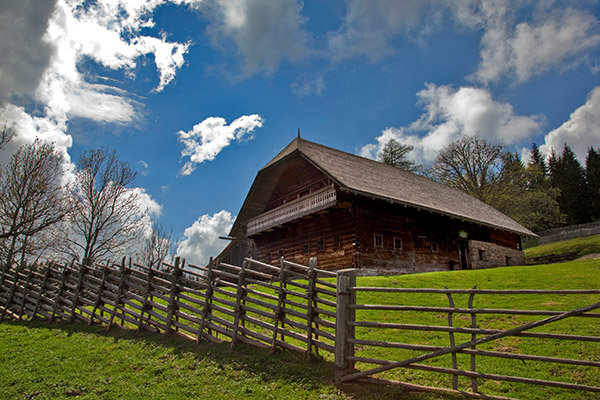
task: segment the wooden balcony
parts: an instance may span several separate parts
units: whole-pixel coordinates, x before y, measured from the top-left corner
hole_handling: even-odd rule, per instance
[[[249,220],[247,224],[247,235],[250,236],[265,230],[305,216],[323,210],[336,204],[336,190],[330,187],[326,187],[309,195],[293,201],[261,214],[256,217]]]

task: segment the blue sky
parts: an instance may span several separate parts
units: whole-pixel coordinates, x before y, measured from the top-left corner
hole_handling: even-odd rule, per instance
[[[373,158],[390,137],[415,146],[414,159],[427,165],[446,144],[465,135],[479,134],[524,155],[535,141],[546,154],[568,142],[583,162],[588,146],[600,146],[600,6],[597,1],[474,1],[292,0],[157,0],[40,1],[6,0],[0,8],[0,50],[5,56],[0,63],[0,118],[19,133],[0,157],[4,161],[19,144],[30,143],[37,137],[53,141],[75,162],[83,151],[104,146],[115,150],[139,172],[137,183],[143,204],[152,217],[172,227],[179,254],[200,264],[227,243],[217,237],[227,233],[258,170],[297,135],[335,148]]]

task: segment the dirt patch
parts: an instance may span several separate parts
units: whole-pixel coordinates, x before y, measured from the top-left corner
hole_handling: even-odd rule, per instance
[[[593,253],[595,254],[590,254],[583,256],[577,259],[579,260],[596,259],[600,259],[600,253]]]

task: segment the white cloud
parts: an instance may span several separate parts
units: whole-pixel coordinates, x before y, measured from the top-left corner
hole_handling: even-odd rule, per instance
[[[558,155],[562,152],[565,143],[567,143],[575,153],[582,164],[584,164],[589,147],[599,148],[600,144],[600,86],[596,86],[589,94],[586,103],[575,110],[570,116],[569,120],[565,122],[559,127],[549,132],[545,137],[545,143],[539,147],[544,154],[549,155],[553,148]]]
[[[428,162],[434,159],[438,152],[447,145],[463,136],[478,134],[485,138],[510,144],[516,143],[539,131],[542,124],[542,118],[538,116],[517,116],[510,104],[495,101],[488,90],[474,87],[463,87],[456,89],[446,85],[438,86],[429,83],[424,90],[418,92],[418,103],[423,107],[424,112],[419,119],[408,126],[398,128],[392,127],[384,129],[381,135],[376,138],[376,143],[367,144],[361,148],[360,153],[364,157],[377,158],[388,141],[392,138],[415,147],[411,155],[414,160]]]
[[[36,137],[54,142],[66,152],[71,145],[71,138],[66,132],[69,118],[80,117],[106,123],[135,123],[137,111],[140,105],[131,95],[115,87],[89,83],[86,76],[79,71],[78,65],[86,57],[109,69],[121,69],[132,77],[140,55],[153,55],[158,73],[158,83],[155,90],[160,91],[173,80],[177,71],[183,64],[190,43],[169,42],[165,35],[155,37],[140,34],[142,28],[153,26],[152,15],[155,8],[163,4],[167,0],[101,0],[91,3],[78,0],[60,0],[40,3],[9,0],[0,6],[0,35],[3,39],[0,48],[5,55],[0,64],[0,112],[9,126],[18,127],[14,145],[31,142]],[[27,95],[38,111],[36,115],[28,115],[20,105],[6,103],[14,96]]]
[[[141,174],[139,175],[145,176],[149,175],[149,171],[148,170],[149,164],[146,162],[142,160],[140,160],[136,163],[137,171]]]
[[[6,161],[21,145],[34,143],[37,137],[41,137],[45,140],[54,143],[56,148],[63,153],[66,163],[70,165],[70,158],[67,151],[72,145],[72,137],[64,133],[66,126],[66,120],[53,118],[36,117],[29,114],[21,107],[10,104],[6,104],[4,107],[0,108],[0,121],[6,121],[7,128],[17,133],[17,134],[0,154],[0,161]],[[70,168],[67,164],[65,167]]]
[[[122,91],[110,86],[81,82],[78,86],[74,88],[65,94],[68,105],[68,117],[81,117],[100,122],[109,122],[128,123],[133,122],[136,118],[135,110],[137,102],[121,95]],[[112,94],[107,92],[117,93]]]
[[[319,74],[313,77],[307,76],[302,76],[297,78],[291,85],[292,90],[297,96],[301,98],[306,96],[313,95],[320,96],[325,89],[325,83],[322,75]]]
[[[41,2],[17,0],[3,0],[0,4],[0,50],[1,57],[0,62],[0,107],[13,95],[32,95],[40,81],[43,73],[50,61],[53,50],[53,44],[42,38],[47,28],[47,24],[55,5],[55,1],[45,1]]]
[[[225,247],[228,243],[218,237],[221,236],[226,236],[232,228],[235,218],[227,211],[223,210],[211,216],[206,214],[197,219],[192,225],[184,230],[184,239],[180,241],[177,247],[177,255],[186,259],[187,263],[202,266],[206,265],[211,257],[217,256]]]
[[[393,52],[390,42],[394,37],[404,34],[409,34],[413,30],[418,29],[420,35],[428,32],[439,16],[439,8],[443,5],[443,1],[438,0],[418,1],[357,0],[347,0],[347,11],[339,30],[328,33],[327,44],[334,60],[338,61],[357,56],[365,56],[372,61],[378,61]],[[422,21],[424,17],[428,18],[427,22]]]
[[[514,77],[519,83],[553,69],[575,64],[581,62],[585,51],[600,44],[600,23],[592,13],[571,8],[557,9],[555,5],[547,2],[538,4],[533,13],[533,21],[515,22],[518,9],[514,4],[504,1],[494,2],[458,2],[453,5],[457,22],[474,29],[483,29],[484,33],[481,42],[481,63],[472,78],[485,83],[494,82],[505,76]]]
[[[162,206],[157,202],[146,192],[144,188],[137,187],[130,189],[137,197],[139,205],[139,209],[148,214],[149,216],[157,218],[162,214]]]
[[[195,170],[196,164],[212,160],[226,147],[234,140],[239,141],[245,139],[252,138],[251,133],[257,128],[263,127],[264,119],[257,114],[253,114],[240,117],[227,126],[225,119],[217,117],[210,117],[197,124],[189,132],[178,131],[179,140],[183,143],[185,147],[182,151],[182,157],[190,157],[190,159],[184,166],[181,171],[181,175],[189,175]]]
[[[273,73],[283,61],[297,62],[303,60],[312,53],[308,45],[309,35],[303,28],[305,19],[301,14],[302,4],[295,0],[225,0],[207,2],[207,7],[203,9],[209,17],[212,22],[210,30],[214,43],[225,48],[228,40],[234,42],[238,52],[244,60],[243,72],[247,75],[259,73]]]

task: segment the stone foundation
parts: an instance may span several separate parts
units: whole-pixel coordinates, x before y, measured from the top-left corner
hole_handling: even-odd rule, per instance
[[[506,266],[525,265],[525,257],[522,251],[497,245],[492,243],[473,240],[469,241],[469,250],[470,268],[475,269],[480,269]]]

